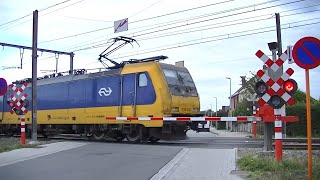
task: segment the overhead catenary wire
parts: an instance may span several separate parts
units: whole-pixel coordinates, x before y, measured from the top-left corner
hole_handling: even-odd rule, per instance
[[[52,8],[60,5],[68,2],[72,0],[66,0],[64,1],[63,1],[59,3],[57,3],[53,5],[51,5],[45,8],[38,10],[40,11],[44,11]]]
[[[208,19],[203,20],[190,23],[191,22],[189,22],[185,24],[171,27],[149,32],[136,35],[132,36],[134,37],[138,37],[141,36],[158,32],[174,29],[186,26],[191,26],[189,25],[197,24],[210,21],[233,16],[245,14],[252,12],[256,12],[256,11],[268,9],[281,6],[290,4],[303,1],[305,0],[298,0],[296,1],[285,3],[278,5],[274,5],[266,7],[258,8],[256,9],[255,7],[253,10],[245,11],[237,13],[229,14],[231,15],[226,15],[214,18]]]
[[[228,37],[219,38],[211,40],[205,40],[201,39],[193,40],[177,43],[159,47],[154,48],[146,50],[140,51],[140,53],[133,53],[135,52],[125,53],[130,55],[118,56],[112,58],[115,59],[119,59],[136,55],[151,53],[153,52],[166,50],[189,46],[200,44],[217,41],[220,40],[230,39],[252,35],[275,31],[275,29],[268,30],[264,30],[262,29],[273,28],[274,28],[274,26],[270,26],[268,27],[260,28],[248,31],[243,31],[221,35],[213,36],[207,38],[207,39],[211,39],[215,37],[226,36]],[[320,23],[320,22],[310,23],[305,24],[301,25],[293,25],[291,24],[303,22],[305,21],[299,21],[297,22],[287,23],[288,27],[282,27],[282,30],[298,27],[316,24]],[[241,35],[233,36],[229,36],[232,34],[237,34],[245,32],[256,31],[258,30],[263,30],[263,31],[261,31],[253,33],[249,33]],[[201,42],[190,43],[191,42],[193,42],[196,41],[203,41]],[[172,47],[165,47],[167,46],[174,46]],[[315,19],[320,19],[320,18],[312,18]],[[188,43],[190,44],[184,44],[182,43]],[[182,44],[184,45],[178,45],[181,44]],[[285,24],[281,25],[284,26],[284,25]]]
[[[0,26],[1,29],[3,30],[7,30],[19,25],[24,24],[32,20],[32,13],[29,14],[14,20],[8,22],[1,25]],[[51,5],[45,8],[40,9],[39,12],[43,12],[52,8],[59,6],[68,2],[73,1],[71,0],[65,0],[65,1]],[[76,2],[66,6],[52,11],[41,15],[42,16],[44,16],[52,13],[66,8],[72,6],[86,0],[80,0]],[[8,25],[7,26],[14,23],[26,18],[29,17],[29,16],[31,17],[27,20],[11,26],[7,27],[4,25]],[[2,26],[4,27],[1,27]]]
[[[255,17],[244,18],[233,20],[234,21],[238,23],[234,23],[225,25],[225,23],[230,22],[230,21],[218,23],[217,23],[213,25],[218,25],[220,26],[216,26],[208,28],[200,29],[202,28],[196,28],[196,30],[194,30],[183,32],[179,32],[171,34],[159,35],[155,36],[143,37],[137,40],[141,41],[154,39],[156,38],[160,38],[175,35],[192,32],[200,31],[205,30],[218,28],[231,26],[248,23],[271,19],[269,18],[265,18],[253,20],[251,20],[243,22],[238,22],[245,19],[249,19],[259,17],[259,16],[255,16]],[[75,52],[79,51],[86,50],[94,48],[98,48],[106,45],[106,43],[100,43],[102,44],[97,44],[93,46],[85,47],[77,49],[76,49],[71,50]],[[284,16],[291,16],[299,14],[297,13],[292,13]],[[268,14],[264,15],[260,15],[262,16],[261,17],[267,16],[268,16]],[[204,26],[207,27],[208,27],[208,25]],[[303,13],[298,13],[301,14]],[[221,25],[218,24],[223,24]],[[288,12],[287,10],[286,12]],[[270,16],[271,16],[270,14],[269,15]],[[202,39],[201,37],[200,39]]]
[[[171,32],[169,33],[146,37],[138,40],[140,41],[149,40],[157,38],[166,37],[170,36],[177,35],[194,32],[209,30],[219,28],[231,26],[237,25],[241,24],[241,25],[253,22],[257,22],[265,20],[269,20],[272,18],[269,17],[265,18],[257,19],[246,21],[240,22],[238,21],[250,19],[252,18],[244,18],[221,23],[216,23],[215,25],[219,24],[223,24],[231,22],[237,22],[235,23],[229,24],[216,26],[210,27],[210,25],[203,26],[199,28],[199,27],[192,28],[184,31],[183,32],[179,31]],[[300,14],[312,12],[320,11],[320,10],[314,10],[310,11],[286,15],[282,15],[282,17],[286,17]],[[260,15],[262,16],[257,16],[254,18],[259,17],[265,17],[269,15]],[[195,30],[190,30],[193,29]],[[204,27],[206,28],[203,28]]]
[[[78,47],[77,45],[78,49],[74,49],[77,51],[85,50],[95,48],[100,47],[104,45],[105,45],[105,43],[103,44],[98,45],[82,48],[79,49],[79,45]],[[310,7],[312,6],[307,6],[305,7],[295,8],[295,9],[283,11],[283,12],[287,12],[296,10],[303,9]],[[47,57],[49,58],[44,58],[47,59],[52,57]],[[302,14],[300,13],[295,13],[298,14]],[[152,38],[156,38],[154,37],[149,37]],[[314,6],[320,5],[318,4]],[[301,12],[304,13],[306,12]],[[202,30],[204,29],[199,29]],[[98,42],[93,42],[96,43]],[[309,12],[311,12],[310,10]],[[144,40],[143,38],[142,40]],[[104,41],[103,39],[102,41]],[[141,39],[140,40],[141,42]]]
[[[131,18],[141,13],[150,8],[154,6],[163,0],[159,0],[157,1],[154,3],[153,3],[145,8],[144,8],[138,12],[130,16],[129,18]]]
[[[275,30],[276,29],[273,29],[269,30],[263,30],[258,32],[250,33],[234,36],[225,37],[211,40],[208,40],[200,42],[191,43],[183,45],[179,45],[171,47],[165,47],[161,49],[153,50],[147,52],[139,53],[132,54],[124,56],[116,56],[112,58],[115,59],[119,59],[129,57],[135,55],[146,54],[159,51],[163,51],[168,50],[185,47],[201,44],[217,41],[236,38],[243,37],[260,34],[271,32],[274,32]],[[292,25],[292,24],[300,22],[303,22],[301,21],[297,21],[299,22],[295,22],[287,23],[288,27],[283,27],[283,24],[282,26],[282,30],[284,30],[301,27],[308,26],[316,24],[320,24],[320,21],[311,23],[307,23],[298,25]],[[86,65],[100,63],[98,62],[87,63]],[[313,18],[316,19],[320,19],[320,18]],[[265,28],[261,28],[259,29],[263,29]],[[242,59],[246,59],[248,58],[244,58]],[[229,61],[233,61],[235,60],[231,60]],[[23,64],[27,64],[29,63],[25,63]]]
[[[229,25],[224,25],[224,27],[240,24],[249,23],[254,21],[255,22],[263,20],[267,20],[270,18],[265,18],[257,20],[248,21],[244,22],[238,22],[241,20],[254,18],[261,17],[265,17],[272,16],[269,14],[264,14],[266,15],[262,15],[253,17],[244,18],[233,20],[239,23],[227,24]],[[67,50],[73,50],[74,52],[92,49],[102,47],[106,45],[108,43],[101,43],[103,44],[99,44],[91,46],[79,48],[79,46]],[[146,37],[141,39],[139,39],[139,41],[150,40],[156,38],[165,37],[179,34],[192,32],[193,31],[188,31],[186,32],[182,32],[174,34],[159,35],[150,37]],[[282,15],[282,17],[286,17],[296,15],[313,12],[318,11],[320,10],[310,10],[312,11],[301,12]],[[319,6],[320,4],[315,4],[315,5],[297,8],[280,12],[281,13],[289,12],[303,9],[311,7]],[[222,25],[218,26],[215,26],[207,29],[210,29],[222,27]],[[204,29],[199,29],[199,27],[196,27],[197,31],[201,31],[206,30],[206,28]],[[227,22],[216,23],[215,25],[222,24],[229,22],[231,21],[227,21]],[[102,41],[93,42],[96,43],[101,42],[106,40],[100,40]],[[47,59],[52,58],[52,56],[50,57],[44,58]],[[208,27],[208,24],[207,26],[204,27]]]
[[[41,15],[42,17],[49,14],[53,13],[66,8],[73,6],[82,2],[86,0],[80,0],[78,1],[77,1],[73,3],[68,5],[54,10],[50,12],[45,13]]]
[[[245,34],[236,36],[222,38],[200,42],[192,43],[184,45],[180,45],[173,47],[165,48],[158,50],[149,51],[149,52],[139,53],[133,54],[135,55],[146,54],[159,51],[163,51],[168,50],[185,47],[202,44],[208,43],[216,41],[224,40],[228,39],[232,39],[237,38],[249,36],[266,33],[272,32],[276,31],[276,29],[273,29],[269,30],[263,30],[258,32],[250,33]],[[288,23],[288,26],[289,27],[283,27],[282,30],[286,30],[288,29],[301,27],[313,25],[318,24],[320,24],[320,21],[317,22],[309,23],[307,23],[293,26],[289,25],[293,23]],[[224,60],[223,62],[228,62],[246,60],[250,58],[240,58],[242,59],[237,59],[227,60],[229,61]],[[113,59],[119,59],[132,56],[133,55],[127,55],[129,56],[113,57]],[[90,62],[92,63],[88,63],[85,65],[100,63],[98,62]],[[215,62],[213,62],[209,64],[214,64]],[[216,62],[218,63],[223,63],[221,62]],[[99,68],[94,68],[97,69]]]
[[[299,0],[299,2],[300,2],[300,1]],[[300,9],[300,8],[299,7],[299,9]]]
[[[21,17],[7,22],[2,24],[0,24],[0,28],[1,27],[14,23],[23,19],[27,17],[32,15],[32,13],[25,15]]]
[[[251,12],[255,11],[254,12],[271,8],[285,5],[298,2],[304,1],[306,0],[298,0],[293,2],[287,3],[282,3],[284,4],[270,6],[258,9],[254,8]],[[246,12],[236,13],[231,14],[224,16],[222,16],[215,18],[210,19],[210,21],[228,17],[230,17],[241,14],[250,13],[245,11]],[[238,8],[234,8],[231,10],[236,10],[234,9],[240,10],[244,8],[253,7],[260,5],[267,4],[265,3],[276,2],[274,1],[269,1],[267,2],[261,3],[253,5],[240,7]],[[188,22],[183,25],[178,26],[180,27],[189,26],[193,24],[197,24],[202,22],[206,22],[209,20],[205,20],[201,21],[197,21],[193,23],[188,23]],[[154,33],[158,32],[162,32],[160,30],[156,30],[144,34],[140,34],[132,36],[132,37],[136,38],[136,37]],[[233,12],[229,10],[224,10],[226,11],[220,11],[215,13],[211,13],[211,15],[218,15],[228,12]],[[173,27],[167,28],[164,30],[169,30],[174,29],[179,27],[175,26]],[[142,30],[144,31],[131,32],[127,34],[136,34],[136,33],[145,31],[147,30]],[[106,40],[99,40],[101,41],[93,42],[94,43],[105,41]],[[87,44],[86,44],[82,46],[89,45]],[[79,45],[76,46],[79,48]],[[171,25],[170,23],[167,25]],[[300,8],[295,9],[296,10]],[[165,26],[160,26],[163,27]],[[153,29],[155,28],[150,28]],[[108,34],[111,35],[113,34]],[[301,7],[300,9],[302,9]],[[197,17],[199,17],[198,15]],[[164,31],[163,29],[162,31]],[[90,42],[89,44],[91,44]]]
[[[84,32],[71,35],[60,37],[45,41],[39,42],[42,43],[46,43],[60,40],[69,38],[76,37],[92,33],[97,32],[108,29],[111,29],[115,27],[111,26],[108,26],[110,27],[106,27],[97,29]],[[148,20],[156,18],[162,17],[179,13],[196,9],[202,7],[202,8],[206,6],[199,6],[201,7],[197,7],[185,10],[175,12],[162,15],[152,17],[144,19],[131,22],[131,24]],[[235,0],[230,0],[226,1],[217,3],[210,4],[211,6],[230,2]],[[271,0],[273,1],[268,1],[269,3],[271,2],[280,1],[278,0]],[[299,0],[302,1],[306,1],[304,0]],[[207,6],[209,6],[208,4]]]
[[[244,34],[243,34],[232,36],[230,36],[218,38],[211,40],[205,40],[200,42],[196,42],[190,43],[193,41],[187,41],[187,43],[188,44],[178,45],[186,42],[183,42],[175,44],[173,44],[177,46],[168,47],[162,46],[157,48],[161,48],[162,49],[158,49],[152,48],[155,50],[151,50],[143,52],[137,53],[133,53],[129,55],[115,56],[111,58],[114,59],[120,59],[130,57],[136,55],[146,54],[156,52],[168,50],[185,47],[191,46],[218,41],[222,40],[231,39],[249,36],[277,31],[276,30],[274,26],[269,26],[271,27],[267,27],[255,29],[255,30],[259,30],[261,31],[249,33],[249,31],[243,31],[248,33]],[[297,25],[293,25],[291,24],[304,22],[306,21],[296,21],[298,22],[294,22],[283,24],[282,26],[282,30],[284,30],[301,27],[313,25],[318,24],[320,23],[320,21],[308,23]],[[86,65],[99,63],[97,62],[87,63]],[[272,28],[274,29],[265,30],[263,30],[267,28]],[[312,18],[315,19],[320,19],[320,18]],[[287,25],[287,27],[284,27],[284,25]],[[239,32],[234,33],[237,34],[239,34]],[[222,36],[226,36],[224,35],[219,35]],[[229,60],[232,61],[234,60]]]

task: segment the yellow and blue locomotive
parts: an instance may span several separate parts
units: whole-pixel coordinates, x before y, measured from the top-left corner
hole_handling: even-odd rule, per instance
[[[156,117],[186,117],[199,116],[200,112],[200,105],[199,96],[194,82],[187,68],[163,63],[158,61],[165,59],[165,55],[150,58],[123,62],[121,66],[100,72],[92,73],[80,73],[65,75],[60,74],[54,77],[39,79],[37,82],[37,116],[38,132],[46,136],[61,133],[74,133],[83,134],[91,138],[98,140],[108,136],[120,141],[125,138],[131,142],[138,142],[142,140],[146,140],[154,142],[160,139],[168,140],[177,139],[186,139],[186,130],[197,128],[197,122],[179,121],[165,121],[157,119]],[[0,130],[7,135],[11,135],[19,131],[19,116],[9,113],[10,109],[6,102],[12,92],[8,91],[4,96],[0,97],[0,111],[1,115],[0,126]],[[26,116],[26,131],[30,133],[31,129],[31,108],[28,106],[29,112]],[[107,117],[153,117],[152,120],[130,119],[120,120]],[[32,104],[31,93],[31,84],[24,90],[28,95],[29,104]]]

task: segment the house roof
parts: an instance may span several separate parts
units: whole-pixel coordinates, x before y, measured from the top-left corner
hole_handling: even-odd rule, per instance
[[[256,75],[252,77],[247,81],[246,80],[245,84],[241,84],[243,85],[236,91],[231,95],[231,98],[236,96],[240,94],[240,92],[248,85],[246,84],[250,84],[253,80],[254,81],[256,77]]]

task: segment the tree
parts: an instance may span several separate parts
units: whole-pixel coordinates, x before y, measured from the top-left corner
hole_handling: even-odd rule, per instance
[[[293,97],[295,101],[295,103],[301,103],[299,102],[303,103],[306,103],[306,93],[302,91],[299,89],[297,91],[293,96]],[[316,103],[317,101],[315,98],[311,97],[310,99],[312,104]]]
[[[244,100],[238,103],[236,109],[235,107],[234,116],[251,116],[252,114],[252,105],[251,107],[252,103],[250,106],[250,102],[246,101],[248,100]]]
[[[256,99],[256,96],[254,88],[256,83],[258,82],[258,76],[254,73],[250,71],[250,76],[247,78],[246,76],[246,82],[244,86],[241,88],[244,88],[244,92],[243,90],[242,94],[245,100],[248,99],[252,99],[252,98]]]

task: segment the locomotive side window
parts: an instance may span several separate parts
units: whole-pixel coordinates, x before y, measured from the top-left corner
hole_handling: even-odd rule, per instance
[[[141,73],[140,75],[139,73],[139,87],[143,87],[147,86],[147,77],[145,73]]]

